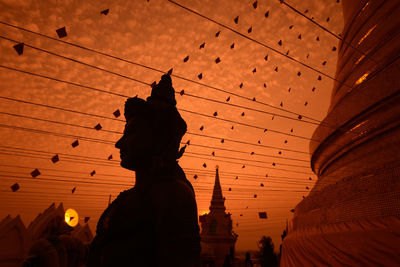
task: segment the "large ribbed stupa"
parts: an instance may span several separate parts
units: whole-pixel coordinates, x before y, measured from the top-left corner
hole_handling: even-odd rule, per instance
[[[343,0],[344,28],[339,48],[336,78],[328,114],[311,138],[321,142],[310,142],[311,167],[318,176],[318,180],[308,196],[296,206],[293,220],[282,247],[282,266],[399,266],[400,262],[400,68],[400,0],[382,0],[363,1],[357,0]]]
[[[202,266],[213,266],[217,267],[222,266],[226,262],[232,263],[234,260],[234,249],[237,236],[232,230],[232,223],[231,214],[225,212],[225,199],[223,196],[220,183],[218,166],[217,166],[214,186],[209,213],[200,216],[201,230],[201,240],[202,254],[201,256]]]

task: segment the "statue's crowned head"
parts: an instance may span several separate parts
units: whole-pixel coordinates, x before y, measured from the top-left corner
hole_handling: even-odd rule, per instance
[[[158,168],[176,161],[180,154],[179,149],[181,140],[187,129],[187,125],[180,115],[176,107],[175,93],[170,75],[166,74],[161,77],[160,82],[153,87],[151,94],[146,100],[136,97],[126,99],[124,115],[126,119],[126,124],[124,134],[116,143],[116,147],[120,149],[121,157],[121,166],[128,169],[136,171],[141,168]]]

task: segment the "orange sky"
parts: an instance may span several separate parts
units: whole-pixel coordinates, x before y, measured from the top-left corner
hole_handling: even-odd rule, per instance
[[[186,95],[176,95],[181,114],[188,124],[188,132],[182,141],[191,143],[180,162],[195,189],[200,214],[208,210],[214,181],[215,165],[219,164],[222,187],[227,209],[232,215],[235,232],[239,234],[237,250],[256,249],[261,235],[270,235],[277,248],[287,219],[291,219],[291,210],[308,192],[316,179],[309,166],[308,144],[316,125],[308,123],[306,116],[321,121],[327,113],[333,81],[323,76],[321,82],[317,79],[319,74],[223,27],[191,13],[165,0],[102,1],[29,1],[0,0],[1,21],[58,39],[56,29],[66,26],[67,35],[63,40],[165,72],[173,67],[173,86],[177,92],[184,90]],[[53,202],[63,202],[65,208],[75,208],[82,217],[90,216],[89,224],[93,231],[101,213],[107,205],[110,193],[114,199],[120,191],[134,185],[134,174],[119,167],[119,154],[112,143],[119,139],[124,123],[114,119],[113,112],[118,108],[121,112],[126,98],[22,73],[3,68],[9,67],[123,95],[148,97],[151,88],[147,85],[159,80],[162,74],[156,71],[49,39],[8,26],[0,23],[0,78],[1,84],[0,145],[0,217],[20,214],[26,225]],[[179,3],[279,51],[331,76],[335,74],[337,51],[331,50],[339,41],[277,1],[258,1],[257,9],[253,7],[254,1],[198,1],[178,0]],[[294,0],[289,3],[335,33],[339,35],[343,26],[341,6],[336,0],[322,1],[306,1]],[[25,46],[23,54],[19,56],[13,48],[14,43],[4,37],[114,72],[109,73]],[[76,136],[100,140],[96,142],[79,138],[79,146],[71,148]],[[271,105],[301,114],[303,119],[282,110],[272,109]],[[42,174],[34,180],[29,173],[37,167]],[[263,221],[258,218],[258,211],[267,211],[268,219]],[[9,186],[17,182],[20,186],[19,191],[12,193]],[[50,159],[58,152],[60,162],[52,163]],[[18,102],[11,99],[46,105],[47,107]],[[104,127],[99,132],[92,128],[99,123]],[[108,8],[110,13],[103,15],[99,12]],[[73,110],[81,113],[65,111],[51,107]],[[256,98],[257,102],[238,97]],[[218,100],[224,103],[212,102],[206,99]],[[114,160],[106,160],[111,153]],[[276,113],[273,120],[269,113]],[[238,15],[238,23],[233,22]],[[94,169],[96,174],[89,176]],[[284,115],[292,119],[277,116]]]

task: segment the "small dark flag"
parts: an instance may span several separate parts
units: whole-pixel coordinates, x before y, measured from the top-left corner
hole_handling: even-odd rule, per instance
[[[79,145],[79,141],[77,140],[76,140],[71,144],[73,148],[77,147]]]
[[[32,177],[35,178],[41,174],[39,170],[37,169],[36,169],[32,171],[31,174]]]
[[[204,126],[201,126],[200,129],[201,132],[204,128]]]
[[[95,129],[98,131],[102,129],[102,127],[99,122],[94,128]]]
[[[110,160],[113,158],[112,155],[109,155],[107,159]]]
[[[313,93],[314,92],[316,88],[314,86],[312,89]]]
[[[119,109],[118,109],[114,111],[113,114],[116,118],[120,116],[121,114]]]
[[[90,174],[90,176],[94,176],[96,173],[94,169]]]
[[[326,65],[327,62],[325,60],[322,64],[322,65]]]
[[[14,192],[18,191],[20,187],[18,183],[13,184],[11,187],[10,187],[13,192]]]
[[[256,101],[256,99],[257,98],[253,97],[252,101]]]
[[[72,195],[76,190],[76,187],[75,187],[70,191],[72,191]]]
[[[268,129],[264,129],[264,133],[267,132]]]
[[[241,89],[243,87],[243,83],[242,82],[239,86]]]
[[[256,0],[253,4],[253,8],[256,9],[257,7],[258,2]]]
[[[318,79],[319,81],[323,79],[322,78],[319,74]]]
[[[106,9],[102,11],[101,10],[100,14],[107,15],[108,15],[109,11],[109,9]]]
[[[245,114],[246,113],[242,112],[241,116],[244,116]]]
[[[330,18],[328,16],[326,20],[328,23],[330,20]]]
[[[228,191],[231,191],[231,188],[229,186]]]
[[[216,65],[217,64],[221,62],[220,58],[218,56],[215,60]]]
[[[268,87],[267,86],[266,83],[263,84],[264,88]]]
[[[218,31],[215,35],[215,37],[219,37],[219,36],[221,32],[222,31]]]
[[[320,40],[318,35],[316,38],[316,41],[319,41]]]
[[[213,157],[214,155],[215,157],[215,152],[214,151],[211,153]]]
[[[304,12],[304,14],[308,13],[308,9],[307,8]]]
[[[307,100],[304,105],[307,106],[308,104]]]
[[[286,140],[284,141],[285,145],[288,141]]]
[[[291,92],[291,88],[288,88],[288,92],[290,93]]]
[[[238,24],[239,16],[237,16],[234,20],[235,23]]]
[[[215,112],[214,111],[213,116],[217,116],[218,114],[219,113]]]
[[[228,103],[230,99],[230,96],[228,96],[228,98],[226,100]]]
[[[256,68],[254,68],[252,72],[253,74],[256,73]]]
[[[267,213],[265,212],[259,212],[259,218],[262,219],[267,219]]]
[[[242,165],[242,168],[245,168],[245,165]]]
[[[235,179],[236,179],[237,181],[238,177],[237,175]]]
[[[279,150],[278,154],[282,154],[281,150],[280,152]]]
[[[183,60],[183,62],[187,62],[189,60],[189,56],[186,56]]]
[[[292,29],[294,25],[290,25],[289,28],[290,29]]]
[[[272,120],[274,120],[274,114],[271,119]]]
[[[196,174],[192,177],[195,179],[199,178],[198,177]]]
[[[188,145],[190,145],[190,140],[189,140],[185,143]]]
[[[269,60],[268,59],[268,54],[264,57],[265,61]]]
[[[57,153],[56,155],[51,158],[51,160],[54,164],[55,163],[59,161],[59,157]]]
[[[254,198],[257,198],[257,194],[254,194]]]
[[[84,220],[85,224],[86,223],[89,221],[90,217],[85,217]]]
[[[233,131],[234,127],[234,126],[232,126],[231,128]]]
[[[298,115],[298,119],[302,120],[300,119],[302,119],[302,115]]]
[[[199,48],[200,49],[201,49],[205,47],[205,43],[202,43]]]
[[[259,185],[262,187],[264,187],[264,184],[262,183]]]
[[[18,55],[22,55],[23,54],[24,44],[25,43],[19,43],[13,46],[13,47],[16,51],[18,54]]]
[[[272,166],[275,166],[277,164],[273,163],[272,162]]]
[[[293,128],[291,128],[290,132],[293,132]]]
[[[307,58],[309,58],[309,52],[306,57]]]
[[[276,66],[274,70],[277,72],[278,72],[278,67]]]
[[[290,50],[287,50],[286,55],[289,55]]]
[[[202,165],[205,169],[207,167],[206,163],[205,163]]]
[[[307,187],[306,185],[306,189],[309,189],[308,185]]]
[[[265,18],[268,18],[269,14],[269,12],[268,10],[265,14]]]
[[[231,44],[230,48],[233,49],[235,45],[233,42],[232,45]]]
[[[332,51],[336,51],[337,49],[334,45],[332,48]]]
[[[184,90],[181,90],[179,94],[182,96],[185,94]]]
[[[202,73],[201,72],[198,76],[198,80],[199,78],[201,80],[203,76],[202,77]]]
[[[281,46],[282,46],[282,40],[279,40],[278,45]]]
[[[252,28],[251,26],[248,30],[248,33],[251,33],[252,32]]]
[[[224,143],[224,139],[221,139],[221,143]]]
[[[301,41],[302,38],[300,33],[298,36],[298,40],[299,38]]]
[[[283,107],[283,102],[282,103],[281,101],[280,106]]]
[[[66,28],[64,27],[57,29],[56,32],[59,38],[62,38],[67,36]]]
[[[290,212],[294,213],[295,210],[293,209],[291,209]]]
[[[249,153],[252,155],[254,155],[254,152]]]
[[[310,178],[309,176],[309,180],[312,180],[311,176]]]

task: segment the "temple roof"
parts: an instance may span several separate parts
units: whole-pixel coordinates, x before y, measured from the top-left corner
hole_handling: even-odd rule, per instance
[[[216,166],[216,173],[214,186],[212,198],[210,207],[210,211],[214,211],[212,210],[218,211],[216,210],[225,212],[225,208],[226,210],[224,203],[225,200],[222,194],[222,191],[219,178],[219,173],[218,166]]]

